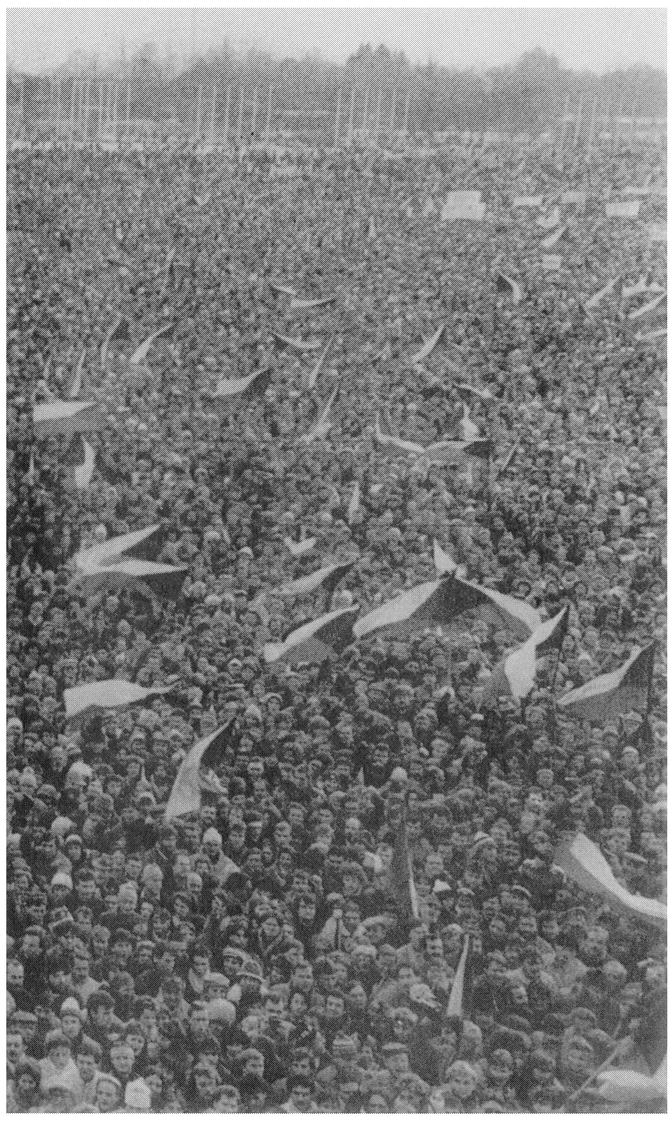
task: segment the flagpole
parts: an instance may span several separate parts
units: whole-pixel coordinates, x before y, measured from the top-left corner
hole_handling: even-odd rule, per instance
[[[604,1062],[593,1071],[590,1075],[566,1100],[565,1107],[582,1093],[596,1078],[600,1073],[612,1065],[612,1064],[623,1052],[623,1044],[624,1040],[621,1040]]]

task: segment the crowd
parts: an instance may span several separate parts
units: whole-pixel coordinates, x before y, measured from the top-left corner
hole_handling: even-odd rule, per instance
[[[587,314],[584,303],[613,277],[666,287],[664,247],[649,238],[650,224],[665,222],[662,154],[637,141],[618,150],[554,151],[540,146],[454,147],[432,154],[313,153],[292,177],[270,175],[266,160],[181,149],[109,152],[30,149],[8,157],[7,1107],[9,1112],[616,1112],[590,1078],[619,1045],[613,1065],[645,1073],[665,1054],[665,933],[581,890],[552,861],[558,840],[579,829],[600,847],[620,883],[637,894],[663,899],[666,873],[664,341],[636,338],[648,327],[627,317],[648,295],[625,299],[617,285]],[[526,702],[487,694],[490,673],[517,639],[467,615],[448,628],[377,632],[321,665],[264,661],[264,646],[325,611],[357,604],[365,611],[434,576],[434,539],[474,581],[531,603],[547,619],[569,604],[569,626],[560,653],[544,660]],[[178,598],[154,599],[133,586],[85,594],[72,585],[75,553],[98,542],[160,523],[159,560],[187,569]],[[624,663],[634,647],[658,642],[648,713],[627,710],[612,722],[574,720],[555,705],[556,696]],[[88,489],[70,485],[72,453],[64,437],[35,438],[32,406],[62,397],[84,349],[82,400],[100,402],[106,425],[89,435],[97,463]],[[492,463],[462,458],[421,471],[374,440],[376,412],[397,437],[424,445],[460,432],[465,410],[494,448]],[[145,702],[66,724],[63,689],[113,677],[171,689]],[[230,720],[224,749],[204,779],[200,812],[166,820],[165,805],[189,747]],[[542,269],[538,212],[511,208],[516,195],[542,195],[549,214],[564,190],[586,191],[586,207],[563,207],[559,269]],[[293,598],[279,593],[285,583],[333,561],[354,562],[336,589]],[[488,212],[484,222],[439,222],[437,211],[449,189],[480,189]],[[403,805],[419,916],[401,899],[391,860]],[[648,182],[637,220],[606,219],[605,199]],[[260,391],[218,399],[217,383],[267,369]],[[469,950],[460,1015],[446,1012],[467,933]],[[328,434],[303,440],[335,387]],[[336,296],[331,304],[297,311],[272,281],[308,300]],[[127,361],[138,342],[168,324],[141,366]],[[444,321],[444,339],[421,364],[409,360]],[[101,365],[101,344],[118,316],[127,322]],[[296,559],[285,544],[315,537],[316,545]],[[496,282],[499,272],[518,281],[521,301]],[[276,334],[320,346],[307,352],[279,342]],[[309,375],[329,338],[331,345],[312,389]]]

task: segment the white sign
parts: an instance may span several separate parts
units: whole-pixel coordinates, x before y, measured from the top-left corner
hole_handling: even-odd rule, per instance
[[[543,196],[520,196],[513,199],[513,208],[523,207],[528,208],[537,208],[541,206],[543,201]]]
[[[441,221],[482,221],[485,215],[485,203],[473,202],[475,203],[465,203],[457,207],[445,205],[442,210],[441,215]]]
[[[585,207],[587,198],[586,191],[571,190],[562,193],[561,198],[561,203],[564,205],[574,205],[580,207]]]
[[[667,241],[667,231],[665,225],[649,224],[648,231],[649,242],[653,244],[656,243],[660,243],[665,244]]]
[[[558,271],[562,266],[562,258],[560,255],[546,254],[542,258],[542,269],[545,271]]]
[[[639,216],[640,201],[636,199],[628,202],[610,203],[606,203],[606,218],[612,218],[635,219]]]
[[[468,204],[469,205],[477,204],[481,202],[481,191],[460,190],[462,191],[451,191],[447,193],[445,206],[444,209],[449,207],[458,208]]]

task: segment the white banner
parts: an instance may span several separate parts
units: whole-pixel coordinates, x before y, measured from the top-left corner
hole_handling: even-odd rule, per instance
[[[537,208],[541,206],[543,202],[543,196],[520,196],[513,199],[512,208]]]
[[[636,219],[639,214],[640,204],[639,200],[635,199],[627,202],[606,203],[606,218]]]

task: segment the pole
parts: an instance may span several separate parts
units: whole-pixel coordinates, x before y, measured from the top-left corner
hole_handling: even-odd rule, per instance
[[[272,102],[273,86],[269,84],[267,108],[265,127],[265,134],[264,141],[266,148],[270,147],[270,136],[272,113]]]
[[[56,81],[56,136],[60,141],[62,128],[61,115],[61,79],[59,76]]]
[[[577,146],[580,134],[582,118],[583,95],[581,95],[577,109],[577,113],[575,125],[573,146],[574,150]]]
[[[362,116],[362,128],[361,128],[363,139],[368,139],[368,113],[370,90],[369,86],[366,86],[364,93],[364,102]]]
[[[397,94],[396,87],[393,86],[391,98],[389,131],[391,137],[394,133],[394,129],[396,110],[396,96]]]
[[[226,88],[225,105],[224,128],[224,143],[228,145],[230,116],[231,92],[232,92],[230,83]]]
[[[353,142],[354,134],[354,121],[355,99],[355,88],[353,85],[351,91],[347,137],[347,146],[351,147]]]
[[[200,83],[197,88],[196,112],[195,133],[195,138],[197,142],[201,139],[202,120],[202,98],[203,88]]]
[[[241,86],[238,110],[237,127],[236,139],[239,146],[242,142],[243,119],[244,105],[244,92]]]
[[[377,147],[379,138],[381,118],[382,98],[382,88],[379,87],[377,98],[374,129],[374,142]]]
[[[341,88],[339,87],[337,91],[337,98],[335,114],[334,135],[334,148],[338,148],[341,107]]]
[[[69,142],[71,146],[74,141],[75,115],[76,82],[74,78],[72,80],[70,110],[68,126]]]
[[[403,124],[403,131],[404,135],[408,135],[409,112],[410,108],[410,90],[408,90],[406,94],[404,113]]]
[[[211,106],[210,123],[209,131],[210,143],[214,145],[215,139],[216,104],[217,102],[217,89],[216,85],[213,85]]]
[[[103,126],[103,109],[104,87],[101,80],[99,87],[99,101],[98,124],[98,136],[99,142],[102,138]]]
[[[590,157],[591,154],[595,136],[596,112],[597,106],[597,98],[594,98],[589,131],[587,156]]]
[[[256,141],[256,127],[258,107],[258,88],[256,85],[253,90],[252,114],[251,133],[251,138],[253,142]]]
[[[115,81],[114,86],[113,113],[112,125],[113,137],[115,144],[118,140],[119,135],[118,120],[118,99],[119,85]]]
[[[563,151],[566,137],[566,129],[570,98],[568,93],[565,100],[565,101],[561,126],[561,131],[559,147],[561,152]]]

